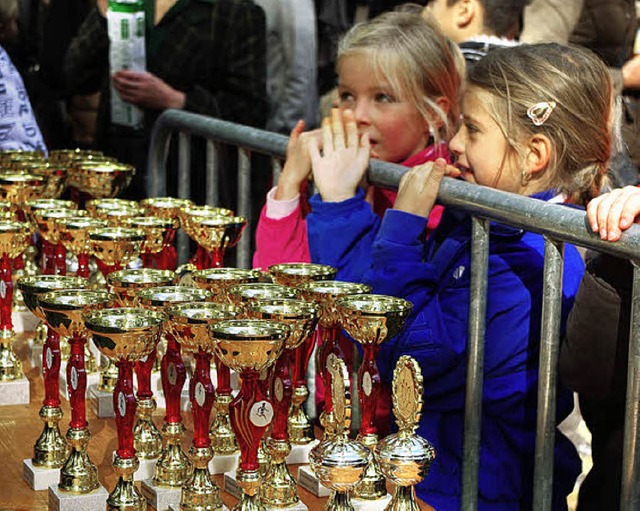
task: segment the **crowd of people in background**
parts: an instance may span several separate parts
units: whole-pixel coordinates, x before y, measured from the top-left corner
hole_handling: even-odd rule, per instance
[[[0,149],[96,148],[138,168],[138,177],[126,194],[135,199],[144,196],[144,171],[150,131],[160,112],[172,107],[290,135],[281,179],[268,191],[266,178],[253,188],[262,209],[257,227],[254,266],[265,267],[279,262],[308,261],[336,265],[339,279],[370,283],[374,292],[404,297],[415,307],[403,333],[383,346],[380,367],[387,384],[396,361],[404,353],[416,357],[424,371],[425,404],[419,430],[439,451],[430,476],[418,486],[418,494],[439,510],[459,510],[470,266],[470,217],[463,212],[434,205],[438,189],[445,176],[541,200],[585,208],[592,230],[614,243],[640,213],[639,169],[640,163],[640,42],[636,0],[429,0],[410,5],[390,0],[158,0],[146,2],[147,71],[109,71],[106,0],[0,0]],[[543,237],[506,226],[493,225],[489,256],[485,375],[480,459],[479,510],[530,510],[544,250]],[[632,265],[603,255],[587,254],[587,266],[575,247],[567,246],[565,254],[558,422],[571,411],[575,391],[591,435],[594,467],[581,487],[578,510],[619,509]],[[562,509],[580,471],[576,450],[560,432],[556,434],[553,509]],[[367,185],[363,178],[371,158],[409,166],[397,193]],[[109,100],[114,93],[145,111],[142,128],[121,127],[110,121]],[[198,148],[194,149],[194,194],[201,188]],[[319,193],[309,198],[308,177],[312,176]]]

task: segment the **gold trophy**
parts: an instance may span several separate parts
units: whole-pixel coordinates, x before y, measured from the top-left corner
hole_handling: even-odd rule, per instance
[[[47,184],[41,195],[42,199],[55,199],[59,198],[66,187],[67,183],[67,177],[68,171],[66,165],[56,162],[43,160],[39,161],[35,160],[21,163],[16,169],[21,171],[43,176],[47,179]]]
[[[384,511],[419,511],[420,509],[416,501],[414,486],[426,477],[436,456],[435,449],[427,440],[415,434],[420,418],[423,401],[423,380],[420,368],[415,359],[407,355],[401,356],[394,371],[392,386],[393,410],[399,430],[398,433],[390,435],[379,442],[375,448],[375,457],[384,475],[395,487],[392,499]]]
[[[258,448],[264,432],[271,422],[274,414],[273,407],[264,389],[259,383],[260,372],[272,365],[281,353],[289,330],[286,326],[275,322],[262,320],[229,320],[210,325],[210,331],[213,338],[216,352],[223,363],[240,374],[242,381],[241,389],[230,405],[231,424],[236,434],[241,453],[241,459],[235,477],[242,490],[242,496],[233,511],[264,511],[264,506],[259,502],[258,492],[262,482],[258,457]]]
[[[380,344],[387,339],[395,336],[402,330],[405,321],[412,309],[412,303],[403,299],[385,295],[366,294],[346,296],[336,301],[336,305],[342,320],[342,326],[349,335],[362,345],[364,354],[362,363],[358,372],[358,395],[361,413],[361,423],[357,439],[373,451],[378,441],[375,412],[380,392],[380,375],[377,364],[377,357]],[[371,501],[382,499],[387,495],[385,480],[373,456],[363,478],[355,490],[355,496],[360,499]]]
[[[304,409],[304,405],[309,395],[307,384],[307,368],[316,343],[316,337],[314,333],[295,350],[292,368],[292,383],[293,387],[292,404],[289,414],[289,441],[296,446],[303,446],[311,444],[315,439],[313,427]],[[293,287],[297,287],[307,282],[323,280],[331,280],[335,278],[338,269],[330,266],[311,263],[284,263],[269,267],[269,272],[277,284]]]
[[[241,312],[234,305],[211,302],[194,302],[171,306],[168,310],[170,328],[184,350],[193,354],[196,360],[196,367],[190,382],[189,390],[194,426],[194,433],[192,445],[189,451],[194,471],[182,487],[180,509],[184,511],[197,511],[205,509],[220,510],[222,506],[217,485],[211,478],[208,465],[213,456],[209,431],[211,411],[214,403],[214,389],[210,374],[210,364],[213,353],[213,341],[209,333],[208,326],[222,320],[234,319]]]
[[[190,473],[191,468],[189,460],[182,448],[181,441],[185,428],[182,422],[180,405],[182,389],[186,380],[186,369],[181,354],[180,346],[171,330],[166,328],[164,332],[164,336],[167,342],[167,348],[161,363],[161,373],[162,385],[166,403],[166,413],[162,430],[164,448],[156,464],[153,482],[155,486],[179,488],[184,484]],[[206,301],[210,297],[210,293],[205,290],[183,286],[161,286],[141,290],[138,294],[139,304],[143,307],[165,312],[169,307],[180,303]]]
[[[28,245],[31,233],[29,224],[25,222],[0,221],[0,382],[17,380],[23,377],[22,365],[15,355],[12,345],[15,336],[13,328],[12,314],[13,294],[12,260],[18,257]]]
[[[234,216],[233,210],[211,206],[198,206],[192,204],[181,209],[179,214],[181,225],[184,231],[190,238],[194,239],[195,234],[194,225],[194,218],[197,224],[197,217],[213,217],[226,216],[230,217]],[[189,262],[194,265],[197,269],[202,269],[222,266],[222,262],[218,265],[212,263],[211,256],[202,245],[197,244],[197,248],[196,252]]]
[[[156,408],[156,402],[153,396],[151,380],[151,373],[156,361],[157,352],[155,344],[153,348],[148,354],[141,357],[135,364],[135,370],[137,378],[137,409],[138,419],[133,430],[134,444],[138,457],[144,460],[155,460],[160,455],[162,444],[162,436],[152,420],[152,415]],[[172,271],[148,269],[126,269],[110,273],[107,277],[107,284],[110,291],[115,293],[121,306],[126,307],[135,307],[139,305],[137,295],[139,291],[153,287],[171,285],[176,275]]]
[[[147,505],[133,484],[133,475],[139,465],[134,444],[132,431],[136,405],[133,389],[133,363],[153,351],[158,341],[163,323],[166,318],[164,314],[158,312],[140,308],[118,308],[92,311],[84,315],[85,326],[92,335],[93,341],[100,351],[118,366],[119,376],[113,395],[118,441],[118,446],[113,463],[114,470],[119,476],[117,484],[107,499],[106,511],[146,511]]]
[[[304,299],[317,302],[321,309],[318,328],[319,332],[318,337],[319,346],[317,352],[317,362],[316,367],[323,381],[325,390],[325,398],[324,409],[320,416],[320,422],[323,426],[325,439],[334,434],[333,409],[331,398],[331,374],[327,371],[328,359],[334,356],[344,360],[344,354],[339,343],[341,333],[340,316],[336,306],[336,301],[341,297],[353,294],[364,294],[370,291],[370,286],[363,284],[338,281],[313,281],[301,284],[299,288]]]
[[[151,257],[151,266],[160,269],[164,269],[175,270],[177,266],[177,253],[174,244],[175,235],[177,230],[180,226],[180,213],[181,209],[193,206],[193,202],[187,199],[180,199],[169,197],[160,197],[156,198],[148,198],[139,202],[140,206],[144,208],[147,214],[173,222],[174,228],[170,229],[165,239],[165,245],[160,253]]]
[[[78,264],[76,275],[85,279],[90,279],[90,259],[92,250],[89,238],[89,232],[95,229],[105,228],[107,225],[105,221],[87,217],[75,217],[66,220],[58,225],[59,235],[60,241],[67,250],[75,254],[77,258]]]
[[[67,337],[71,346],[71,353],[67,366],[67,382],[71,412],[71,418],[66,438],[72,449],[70,454],[61,470],[58,488],[61,492],[84,493],[91,492],[99,487],[96,467],[89,458],[87,448],[91,436],[86,418],[86,402],[85,398],[87,377],[85,369],[84,346],[87,340],[87,333],[85,329],[82,314],[91,310],[112,306],[116,297],[108,292],[84,290],[56,290],[38,296],[38,305],[50,327],[61,336]]]
[[[328,359],[327,371],[331,374],[331,386],[327,390],[332,396],[333,409],[332,413],[335,421],[335,435],[331,438],[324,440],[313,449],[310,454],[311,466],[323,485],[333,491],[324,509],[328,511],[354,511],[350,498],[350,494],[363,476],[371,457],[369,449],[360,442],[348,440],[351,418],[350,389],[349,374],[343,360],[333,356]]]
[[[48,333],[43,348],[42,367],[45,393],[42,406],[39,415],[44,423],[44,429],[34,445],[34,454],[32,460],[25,460],[25,469],[30,475],[29,479],[33,489],[38,490],[45,489],[58,478],[57,470],[62,467],[69,454],[69,447],[59,429],[59,421],[64,417],[60,406],[59,385],[59,375],[61,363],[60,337],[53,329],[47,329]],[[45,324],[46,319],[38,306],[37,297],[52,290],[65,289],[81,289],[85,287],[86,280],[75,277],[56,275],[40,275],[36,276],[23,277],[18,280],[17,284],[23,295],[25,304],[33,314]]]
[[[238,447],[234,432],[231,427],[229,416],[229,405],[232,400],[231,378],[229,369],[214,355],[217,382],[214,408],[215,414],[210,430],[213,451],[218,457],[231,455],[237,451]],[[210,268],[194,271],[191,276],[196,286],[209,291],[213,294],[212,300],[223,303],[228,303],[227,290],[237,284],[258,282],[262,273],[256,270],[233,268]],[[225,471],[223,466],[221,471]]]
[[[290,327],[290,333],[285,342],[284,351],[276,362],[271,394],[274,410],[274,418],[266,450],[270,460],[260,496],[262,502],[266,507],[287,508],[297,505],[296,509],[307,509],[304,505],[300,506],[300,501],[297,494],[296,483],[289,471],[285,460],[291,450],[288,429],[288,419],[292,393],[291,368],[291,354],[313,334],[318,320],[319,308],[316,304],[300,300],[284,299],[258,299],[247,305],[247,312],[251,318],[272,320]]]
[[[171,244],[176,230],[179,224],[174,220],[151,216],[135,216],[124,219],[124,222],[126,226],[144,231],[146,238],[142,245],[141,252],[141,257],[145,268],[153,268],[153,257],[166,249],[167,246]]]
[[[79,190],[88,194],[94,198],[107,198],[116,197],[122,190],[128,186],[135,173],[135,169],[133,166],[114,162],[103,162],[93,163],[84,161],[76,164],[73,168],[73,182]]]

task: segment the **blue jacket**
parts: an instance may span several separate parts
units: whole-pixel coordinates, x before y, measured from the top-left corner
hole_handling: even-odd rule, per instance
[[[373,286],[373,292],[402,297],[411,301],[414,307],[403,332],[382,345],[378,362],[383,379],[389,380],[400,355],[408,354],[416,358],[422,369],[424,380],[424,406],[418,433],[435,445],[437,457],[429,475],[417,488],[418,495],[439,511],[459,511],[460,505],[470,266],[470,216],[448,207],[439,226],[425,244],[424,237],[426,219],[400,211],[388,210],[381,223],[359,192],[357,196],[341,203],[323,203],[316,195],[311,201],[313,210],[307,218],[312,261],[339,266],[339,279],[365,281]],[[542,236],[499,224],[491,224],[490,238],[482,426],[479,478],[479,510],[517,511],[531,508],[536,416],[537,380],[543,274],[544,242]],[[580,468],[575,448],[558,432],[554,476],[554,509],[566,509],[566,496],[571,492]],[[584,265],[575,247],[565,246],[562,330],[582,276]],[[558,395],[558,423],[570,412],[573,401],[568,391],[561,389]],[[538,195],[543,201],[551,198],[549,193]]]

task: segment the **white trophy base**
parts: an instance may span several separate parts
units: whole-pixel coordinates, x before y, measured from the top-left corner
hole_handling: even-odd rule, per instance
[[[285,507],[281,507],[265,506],[264,507],[266,511],[308,511],[308,507],[300,500],[296,504],[289,506]]]
[[[13,311],[11,315],[13,324],[13,329],[16,334],[26,332],[34,332],[36,328],[40,321],[30,310],[26,310],[24,311]]]
[[[367,500],[354,498],[352,495],[351,499],[351,503],[355,511],[383,511],[388,505],[391,500],[392,496],[388,493],[386,496],[380,499],[374,500]]]
[[[208,466],[209,470],[212,475],[225,474],[229,472],[235,473],[239,463],[240,452],[228,455],[221,455],[215,454],[211,461],[209,462]]]
[[[179,504],[176,506],[170,505],[168,509],[170,510],[168,511],[181,511],[181,508]],[[221,511],[229,511],[229,508],[222,504]],[[288,508],[287,507],[285,511],[287,511],[290,509]]]
[[[224,491],[235,498],[240,499],[242,495],[242,489],[237,482],[235,470],[234,471],[226,472],[224,475]]]
[[[111,393],[98,390],[96,383],[89,388],[88,392],[92,409],[98,418],[114,418],[115,414],[113,406],[113,394]]]
[[[32,490],[38,491],[45,490],[50,486],[58,483],[60,476],[60,469],[55,469],[43,468],[34,466],[31,459],[25,459],[23,462],[23,478],[28,483]]]
[[[102,485],[96,490],[87,494],[79,494],[63,492],[58,489],[58,484],[49,486],[49,511],[96,511],[105,509],[108,493]]]
[[[134,481],[141,481],[145,480],[152,479],[155,473],[155,469],[157,458],[153,459],[145,459],[138,457],[139,467],[134,474]],[[115,461],[116,452],[114,451],[112,456]]]
[[[29,404],[30,398],[30,389],[29,380],[24,376],[18,379],[0,382],[0,406],[9,405],[20,405]]]
[[[67,387],[67,380],[66,365],[63,370],[62,366],[61,368],[59,378],[59,391],[60,397],[66,400],[69,400],[68,388]],[[100,377],[100,373],[98,371],[90,373],[86,373],[86,388],[88,392],[91,386],[95,386],[99,383]],[[114,418],[114,415],[109,416]]]
[[[154,485],[152,479],[142,481],[140,488],[141,493],[147,501],[147,503],[158,511],[167,511],[171,508],[179,509],[181,494],[181,488],[162,487]]]
[[[298,484],[302,487],[318,497],[329,497],[332,491],[322,485],[309,466],[300,466],[298,472]]]
[[[37,344],[31,337],[28,342],[29,350],[28,360],[32,367],[41,370],[42,366],[43,344]]]
[[[309,453],[313,448],[319,444],[319,440],[316,439],[308,444],[302,445],[291,444],[291,451],[285,460],[287,464],[294,465],[309,464]]]

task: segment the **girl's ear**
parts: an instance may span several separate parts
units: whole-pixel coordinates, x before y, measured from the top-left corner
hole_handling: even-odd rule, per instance
[[[455,17],[458,28],[467,28],[474,20],[474,19],[478,14],[478,9],[477,0],[458,0],[454,5],[456,18]]]
[[[445,119],[448,115],[450,110],[450,99],[444,96],[441,96],[435,99],[435,103],[445,115]],[[429,124],[438,130],[442,128],[445,121],[438,115],[434,112],[431,112],[430,115]]]
[[[532,178],[537,178],[536,174],[541,173],[546,169],[551,159],[553,147],[551,141],[546,135],[540,134],[534,134],[529,140],[526,147],[526,154],[524,163],[526,171]]]

